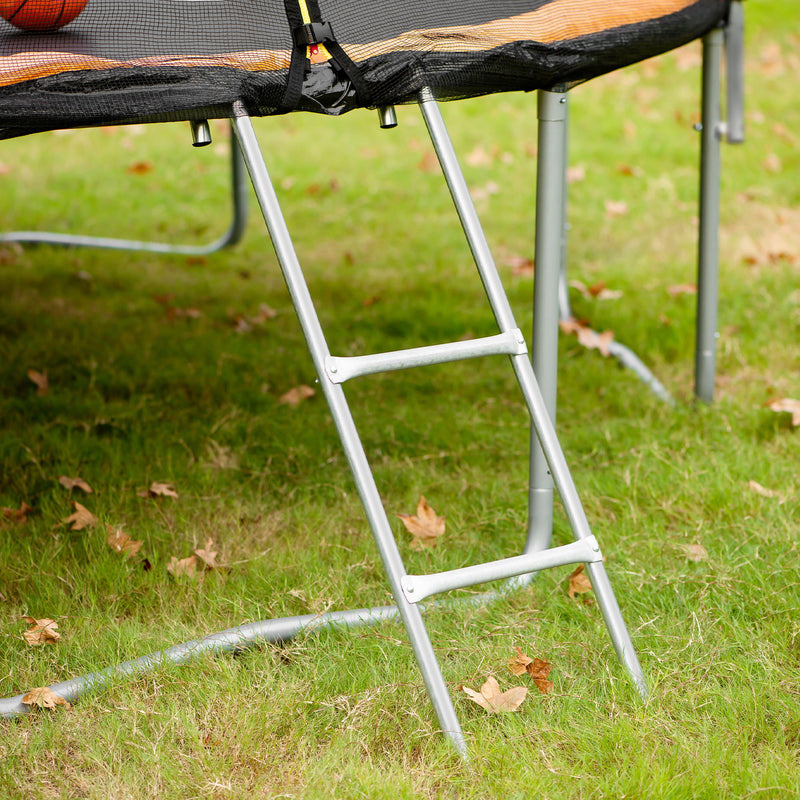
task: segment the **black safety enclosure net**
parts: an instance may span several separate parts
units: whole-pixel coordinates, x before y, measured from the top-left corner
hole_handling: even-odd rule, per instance
[[[55,128],[230,116],[232,104],[239,99],[250,114],[258,116],[304,110],[336,115],[355,108],[413,102],[423,87],[429,87],[436,98],[446,100],[495,92],[568,87],[695,40],[726,19],[730,0],[463,0],[443,2],[427,0],[149,0],[39,0],[0,0],[0,139]]]

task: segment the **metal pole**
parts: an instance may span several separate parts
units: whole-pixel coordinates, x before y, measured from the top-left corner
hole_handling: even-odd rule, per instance
[[[341,385],[331,382],[326,375],[325,365],[330,353],[273,186],[263,159],[251,120],[242,104],[238,102],[234,106],[234,125],[257,197],[313,360],[349,463],[379,551],[395,601],[407,631],[441,728],[461,755],[466,755],[466,743],[419,609],[407,601],[402,591],[401,580],[406,575],[399,551]]]
[[[698,399],[706,403],[713,402],[716,362],[719,250],[720,186],[721,173],[720,66],[723,42],[723,30],[715,29],[703,39],[702,98],[698,257],[698,278],[695,362],[695,393]]]
[[[555,425],[556,405],[559,306],[558,302],[565,224],[565,197],[567,93],[540,90],[537,94],[538,139],[535,235],[535,271],[531,357],[534,371],[550,418]],[[547,548],[551,540],[553,521],[553,479],[537,437],[532,429],[530,444],[530,475],[528,533],[525,551],[530,552]]]

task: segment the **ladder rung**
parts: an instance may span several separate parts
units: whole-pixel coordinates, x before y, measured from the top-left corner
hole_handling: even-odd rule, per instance
[[[553,567],[579,563],[591,563],[603,560],[597,539],[591,535],[567,545],[459,569],[426,575],[406,575],[401,580],[402,589],[407,600],[411,603],[416,603],[434,594],[458,588],[462,588],[486,582],[530,573]]]
[[[342,383],[354,377],[376,373],[449,362],[483,356],[504,354],[511,355],[525,354],[527,350],[521,331],[516,328],[506,332],[492,336],[465,341],[454,342],[397,351],[351,357],[341,357],[327,356],[325,364],[326,373],[333,383]]]

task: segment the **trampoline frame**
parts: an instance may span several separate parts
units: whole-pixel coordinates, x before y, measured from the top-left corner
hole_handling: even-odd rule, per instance
[[[511,310],[438,106],[431,92],[422,90],[419,105],[499,331],[495,336],[364,356],[338,358],[331,355],[250,118],[242,102],[234,103],[230,122],[236,139],[232,143],[233,222],[227,233],[209,245],[198,247],[19,231],[1,236],[0,241],[21,241],[186,254],[208,253],[234,243],[242,234],[246,212],[245,165],[357,487],[396,605],[273,620],[241,626],[50,687],[69,701],[122,675],[138,674],[166,662],[181,663],[207,651],[234,650],[262,641],[285,641],[303,630],[341,626],[350,627],[402,618],[442,731],[463,757],[468,747],[422,617],[420,600],[445,591],[504,579],[501,592],[489,592],[467,602],[491,601],[528,582],[540,569],[584,563],[616,653],[641,696],[647,696],[646,681],[606,572],[598,542],[592,533],[555,431],[558,318],[566,312],[566,203],[567,93],[555,91],[538,91],[538,153],[533,343],[531,358]],[[431,575],[410,575],[406,571],[344,393],[343,382],[364,375],[490,355],[507,355],[531,417],[529,524],[523,552],[517,556]],[[714,358],[717,296],[720,140],[741,141],[741,115],[722,124],[719,114],[719,68],[723,31],[713,31],[704,39],[701,201],[698,294],[698,326],[696,389],[699,398],[709,403],[713,394]],[[558,490],[575,541],[569,544],[551,547],[554,489]],[[0,716],[13,717],[29,710],[20,696],[0,700]],[[730,24],[739,25],[741,2],[736,0]],[[736,53],[736,30],[728,54]],[[731,105],[730,79],[728,113],[741,109]]]

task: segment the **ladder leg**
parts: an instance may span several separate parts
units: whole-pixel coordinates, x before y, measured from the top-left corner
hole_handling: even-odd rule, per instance
[[[720,28],[708,33],[703,42],[701,147],[698,258],[698,279],[695,362],[695,395],[704,403],[713,403],[716,361],[718,290],[718,237],[720,210],[721,143],[720,114],[720,66],[724,34]]]
[[[234,105],[234,126],[257,197],[324,392],[340,437],[376,542],[394,598],[407,631],[441,728],[462,756],[466,754],[466,743],[453,707],[452,702],[418,607],[409,603],[402,592],[401,581],[406,574],[396,542],[341,386],[330,381],[326,372],[325,363],[330,354],[287,227],[265,164],[250,118],[241,103]]]
[[[495,266],[437,104],[429,91],[420,94],[420,106],[489,301],[501,331],[516,329],[512,311]],[[540,454],[542,477],[548,480],[549,506],[552,510],[553,484],[557,487],[576,541],[592,536],[588,522],[555,432],[552,415],[540,388],[540,377],[535,372],[526,353],[510,357],[533,422],[535,451]],[[646,694],[644,677],[606,573],[600,563],[590,565],[590,575],[596,583],[595,593],[616,651],[640,692]],[[550,259],[551,274],[547,274],[549,294],[546,312],[551,313],[550,324],[557,330],[557,305],[555,301],[560,267],[561,241],[560,226],[545,218],[549,222],[546,254]],[[563,112],[556,106],[563,106],[556,93],[549,93],[542,116],[548,121],[563,121]],[[547,132],[553,133],[554,145],[563,149],[563,132],[557,127]],[[543,535],[533,544],[536,550],[547,549],[551,535],[548,528],[545,543]],[[547,177],[558,187],[563,186],[561,172],[555,172]],[[555,188],[559,202],[552,202],[558,210],[563,207],[558,196],[560,190]],[[554,367],[548,351],[545,367]],[[554,407],[555,386],[551,385],[551,401]],[[554,158],[558,167],[562,166],[557,154]]]

